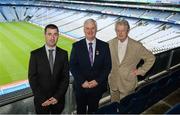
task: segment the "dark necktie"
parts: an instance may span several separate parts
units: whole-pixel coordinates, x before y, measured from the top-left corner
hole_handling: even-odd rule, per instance
[[[49,50],[49,61],[51,72],[52,74],[53,72],[53,53],[54,49],[50,49],[52,50]]]
[[[92,44],[94,43],[89,43],[89,57],[91,65],[92,67],[93,63],[93,49]]]

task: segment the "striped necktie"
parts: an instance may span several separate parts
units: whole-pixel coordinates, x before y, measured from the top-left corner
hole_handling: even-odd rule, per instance
[[[94,43],[89,43],[89,56],[90,62],[92,67],[93,65],[93,49],[92,44]]]

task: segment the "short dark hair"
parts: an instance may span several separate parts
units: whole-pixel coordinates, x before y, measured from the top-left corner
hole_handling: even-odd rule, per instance
[[[44,29],[45,34],[48,28],[52,29],[56,29],[58,32],[59,34],[59,30],[58,27],[54,24],[48,24]]]

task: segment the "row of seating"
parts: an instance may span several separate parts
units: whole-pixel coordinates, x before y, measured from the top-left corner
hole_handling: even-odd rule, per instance
[[[139,114],[141,113],[148,108],[159,101],[160,100],[168,95],[175,90],[180,87],[180,70],[173,72],[165,75],[160,79],[152,82],[140,88],[139,88],[133,93],[129,95],[122,99],[119,103],[117,102],[111,103],[98,109],[99,110],[95,113],[102,114],[125,114],[129,113],[130,114],[134,113]]]
[[[122,17],[106,15],[96,14],[95,13],[83,12],[72,10],[52,8],[34,7],[30,6],[26,7],[19,6],[15,7],[3,6],[1,10],[2,10],[2,15],[0,12],[0,20],[5,20],[4,18],[8,18],[6,20],[11,21],[15,21],[19,20],[17,18],[21,20],[26,19],[33,23],[37,24],[43,27],[48,24],[51,23],[55,24],[60,27],[60,32],[75,38],[80,39],[84,37],[83,28],[83,23],[86,19],[91,18],[97,20],[98,26],[98,28],[97,37],[104,41],[108,41],[115,37],[116,35],[114,29],[114,24],[117,19],[121,19]],[[178,42],[179,37],[179,33],[178,32],[179,27],[178,25],[170,24],[165,24],[161,22],[150,21],[137,19],[125,18],[129,21],[131,28],[131,32],[130,30],[129,36],[138,41],[141,41],[145,47],[146,47],[150,50],[155,54],[166,51],[173,48],[180,46],[180,42]],[[105,36],[105,33],[109,33],[107,34]],[[8,15],[13,14],[10,16]],[[17,12],[17,17],[16,15]],[[141,30],[143,31],[138,31]]]

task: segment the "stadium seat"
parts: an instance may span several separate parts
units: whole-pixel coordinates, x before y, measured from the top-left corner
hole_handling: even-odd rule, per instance
[[[132,104],[131,103],[132,101],[131,100],[136,97],[136,93],[135,92],[127,96],[120,100],[120,103],[118,109],[119,107],[119,113],[128,113],[129,110]]]
[[[167,111],[165,114],[179,114],[180,112],[180,103],[177,104]]]
[[[147,103],[146,104],[144,109],[146,109],[154,104],[159,101],[159,99],[158,94],[159,96],[158,91],[158,86],[156,82],[154,82],[152,87],[148,95]]]
[[[164,98],[167,94],[167,91],[166,91],[168,87],[168,81],[170,77],[168,75],[162,78],[157,81],[157,85],[158,89],[157,90],[159,100],[160,99]]]
[[[138,90],[137,91],[135,95],[135,96],[132,97],[132,99],[130,99],[130,102],[128,104],[124,105],[120,102],[120,106],[122,106],[118,109],[120,109],[120,113],[127,113],[134,114],[138,114],[144,111],[146,106],[147,106],[148,99],[150,98],[151,91],[153,91],[152,89],[154,85],[154,83],[151,83],[149,84],[145,86],[144,86]],[[120,108],[127,108],[126,111],[121,111],[122,109]]]

